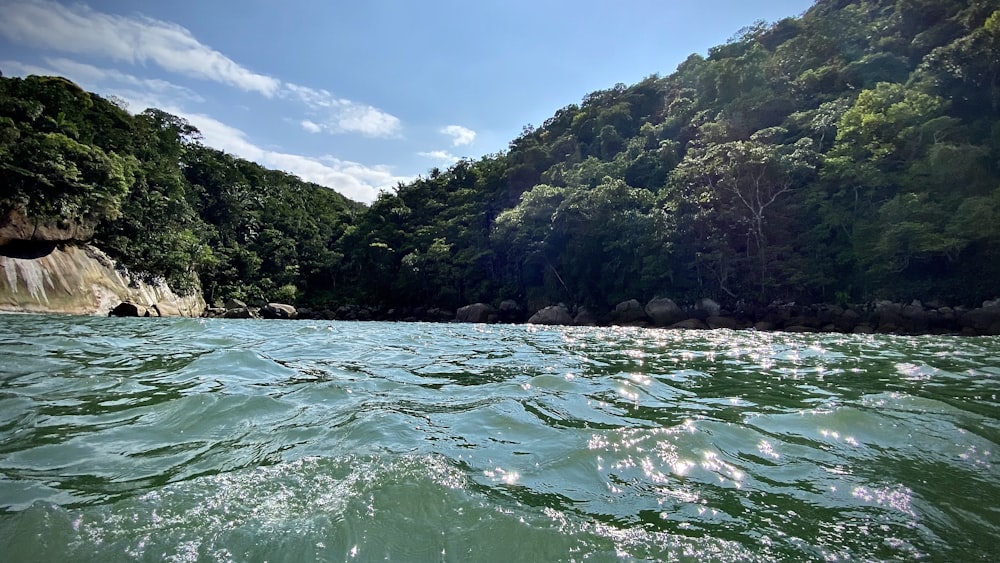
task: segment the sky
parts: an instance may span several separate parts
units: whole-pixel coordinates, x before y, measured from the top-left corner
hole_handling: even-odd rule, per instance
[[[90,91],[123,100],[134,114],[152,106],[186,119],[200,130],[206,145],[331,188],[358,202],[370,203],[382,192],[459,160],[504,151],[526,124],[539,125],[561,108],[581,101],[586,94],[622,83],[631,85],[653,74],[667,76],[692,53],[703,54],[758,20],[772,22],[804,12],[814,0],[133,0],[0,0],[0,69],[4,76],[63,75]]]

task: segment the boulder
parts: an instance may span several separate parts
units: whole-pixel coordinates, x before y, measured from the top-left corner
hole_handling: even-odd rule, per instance
[[[805,315],[798,315],[785,319],[783,323],[785,327],[792,327],[796,326],[817,329],[823,324],[819,318],[815,316]]]
[[[570,325],[574,324],[574,320],[566,306],[560,303],[559,305],[549,306],[542,309],[530,317],[528,321],[529,324],[552,325]]]
[[[457,313],[438,308],[431,308],[426,311],[425,317],[428,321],[437,322],[446,322],[455,318]]]
[[[580,326],[596,326],[599,324],[599,320],[595,314],[586,307],[580,307],[573,320],[573,324]]]
[[[496,319],[497,311],[490,305],[483,303],[475,303],[459,308],[456,314],[456,321],[466,323],[487,323]]]
[[[740,328],[740,323],[734,318],[726,316],[710,316],[706,321],[706,323],[710,329],[730,329],[735,330]]]
[[[278,303],[268,303],[260,309],[260,315],[266,319],[294,319],[298,317],[298,312],[294,306],[288,304]]]
[[[648,321],[644,308],[639,301],[635,299],[622,302],[617,305],[611,315],[612,324],[633,324]]]
[[[123,302],[110,311],[109,316],[120,317],[149,317],[151,312],[145,307],[132,302]]]
[[[846,309],[840,316],[834,319],[834,324],[837,330],[842,332],[849,333],[859,324],[861,316],[855,309]]]
[[[227,309],[222,318],[231,319],[248,319],[257,318],[258,316],[256,312],[247,307],[237,308]]]
[[[914,300],[911,304],[902,308],[901,313],[903,320],[903,325],[907,331],[915,333],[921,333],[927,331],[930,321],[929,315],[919,300]]]
[[[984,307],[969,310],[961,313],[958,320],[963,333],[967,333],[966,329],[970,329],[979,335],[1000,335],[1000,305],[995,301],[984,302]]]
[[[719,303],[709,298],[702,298],[695,304],[695,312],[704,313],[705,318],[715,316],[720,316],[721,312],[721,307]],[[697,316],[701,319],[701,313]]]
[[[668,328],[675,329],[705,330],[709,329],[708,325],[700,319],[690,318],[673,324]]]
[[[668,298],[661,298],[657,297],[649,301],[645,308],[645,313],[652,321],[655,325],[662,326],[668,326],[684,319],[685,315],[679,306],[672,300]]]
[[[903,319],[902,312],[903,308],[901,304],[885,300],[875,302],[873,316],[873,320],[877,323],[880,332],[895,332],[903,323]]]
[[[524,311],[516,301],[508,299],[501,302],[498,309],[499,321],[506,323],[517,323],[523,321]]]
[[[228,310],[231,309],[244,309],[248,308],[248,304],[243,301],[238,299],[229,299],[224,303],[224,308]]]

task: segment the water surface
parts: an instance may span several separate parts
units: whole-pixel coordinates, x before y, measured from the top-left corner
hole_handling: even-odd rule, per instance
[[[1000,400],[1000,339],[514,326],[166,319],[118,319],[0,315],[0,543],[5,561],[553,561],[992,560],[1000,551]]]

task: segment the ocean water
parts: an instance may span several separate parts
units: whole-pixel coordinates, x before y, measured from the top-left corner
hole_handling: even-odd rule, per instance
[[[0,561],[689,561],[882,560],[987,561],[1000,558],[1000,339],[523,326],[171,319],[122,319],[0,315]]]

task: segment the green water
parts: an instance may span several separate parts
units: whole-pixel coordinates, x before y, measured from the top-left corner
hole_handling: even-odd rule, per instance
[[[136,319],[0,316],[0,561],[546,561],[995,560],[1000,552],[1000,339],[782,334],[751,332],[368,323]]]

